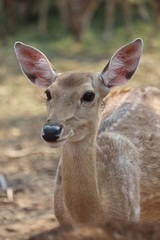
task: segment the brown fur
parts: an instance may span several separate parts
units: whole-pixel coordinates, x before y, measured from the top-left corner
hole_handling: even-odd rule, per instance
[[[141,172],[140,176],[141,202],[141,217],[143,221],[151,221],[156,220],[160,221],[160,169],[157,164],[159,164],[160,148],[160,91],[155,88],[148,87],[146,88],[142,88],[125,90],[112,94],[108,95],[106,99],[106,107],[104,111],[104,117],[106,120],[101,124],[101,128],[104,128],[104,124],[108,130],[112,132],[116,132],[122,134],[128,138],[137,148],[140,154],[140,166]],[[119,109],[124,109],[124,104],[128,103],[128,108],[124,112]],[[119,116],[118,112],[122,112],[121,118],[119,120]],[[114,111],[111,112],[113,107]],[[134,102],[136,98],[137,102]]]
[[[94,113],[91,105],[89,109],[92,116],[86,125],[78,123],[78,130],[90,133],[83,143],[83,141],[66,143],[63,148],[63,154],[57,174],[55,185],[55,213],[60,223],[65,223],[72,222],[72,218],[77,222],[98,222],[109,218],[113,218],[133,220],[138,220],[138,209],[141,204],[141,221],[147,221],[150,214],[154,216],[152,207],[148,209],[148,213],[144,215],[145,207],[142,206],[151,197],[153,201],[155,196],[160,194],[159,190],[160,178],[159,167],[155,168],[155,164],[159,161],[160,147],[159,143],[160,135],[159,126],[160,128],[160,120],[159,116],[160,108],[160,93],[158,89],[149,88],[143,88],[119,90],[108,95],[104,101],[105,108],[102,114],[102,118],[97,139],[97,147],[95,147],[96,126],[98,122],[93,121],[99,116],[97,110],[99,105],[93,107]],[[79,91],[84,88],[83,85],[87,83],[87,78],[79,84],[79,88],[66,87],[65,95],[70,94],[73,98],[73,92]],[[49,113],[49,118],[53,119],[57,114],[51,110]],[[74,108],[69,97],[65,99],[68,100],[72,109]],[[65,102],[65,106],[63,114],[66,114],[67,102]],[[97,171],[95,167],[95,156],[97,156]],[[123,156],[123,161],[119,163],[120,156]],[[77,127],[71,124],[73,129]],[[151,219],[157,221],[157,217]],[[79,93],[75,93],[76,98]],[[52,85],[50,89],[52,93]],[[67,110],[67,114],[71,111]],[[65,125],[64,121],[60,120]],[[160,214],[157,208],[158,215]],[[56,80],[58,85],[58,78]],[[59,119],[65,119],[65,117]]]
[[[18,42],[15,45],[16,54],[23,72],[26,73],[30,81],[33,82],[33,76],[37,76],[33,84],[45,88],[50,94],[47,104],[47,119],[45,126],[50,129],[54,126],[63,126],[57,139],[47,140],[51,147],[57,147],[62,146],[62,156],[57,171],[55,183],[54,202],[55,214],[60,224],[72,224],[76,225],[87,224],[95,224],[104,222],[110,219],[136,222],[137,221],[159,221],[160,212],[159,208],[160,188],[160,90],[150,87],[122,90],[109,94],[112,87],[126,83],[137,68],[141,54],[143,44],[141,39],[137,39],[121,48],[114,54],[107,65],[102,72],[98,73],[73,72],[58,74],[52,69],[50,64],[45,55],[36,49]],[[96,97],[89,101],[84,100],[84,94],[89,91],[94,93]],[[101,112],[102,102],[104,110]],[[52,137],[55,135],[51,132]]]

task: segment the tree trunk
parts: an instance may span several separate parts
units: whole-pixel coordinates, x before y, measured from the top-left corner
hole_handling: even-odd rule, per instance
[[[0,22],[5,24],[0,24],[0,38],[2,43],[5,43],[6,37],[6,29],[5,20],[4,7],[3,0],[0,0]]]
[[[106,40],[110,41],[112,38],[113,33],[113,29],[115,14],[116,0],[105,0],[105,21],[104,36]]]
[[[116,9],[116,6],[117,0],[106,0],[105,3],[105,21],[104,36],[106,40],[111,41],[113,33],[114,21],[116,17],[115,13]],[[131,5],[129,1],[130,0],[124,0],[121,2],[122,12],[126,31],[127,35],[127,36],[131,36],[132,32],[132,28],[131,11]]]
[[[149,22],[150,20],[149,12],[146,6],[146,0],[141,0],[140,3],[137,4],[138,6],[137,5],[139,13],[142,20],[146,22]]]
[[[19,0],[17,4],[18,4],[18,6],[16,10],[17,10],[18,20],[19,18],[21,22],[24,23],[28,21],[29,19],[30,21],[31,14],[33,7],[33,0]]]
[[[122,5],[123,9],[124,21],[126,29],[127,36],[130,37],[131,37],[132,33],[133,26],[132,24],[131,9],[131,2],[130,4],[129,0],[125,0],[121,1],[124,3]]]
[[[48,13],[50,4],[50,0],[41,0],[39,15],[38,30],[38,34],[39,36],[43,36],[47,34],[48,18]]]
[[[11,0],[6,0],[6,16],[8,28],[9,33],[14,33],[15,31],[16,26],[16,22],[15,7],[15,0],[9,1]]]
[[[153,19],[153,34],[155,37],[155,34],[157,34],[160,28],[160,0],[154,0],[152,1],[153,7],[153,14],[154,12]]]

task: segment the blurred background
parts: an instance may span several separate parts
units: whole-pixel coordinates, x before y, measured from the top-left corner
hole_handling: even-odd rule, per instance
[[[144,49],[139,68],[135,76],[128,84],[130,86],[150,85],[160,87],[160,0],[51,0],[0,0],[0,127],[0,235],[0,239],[25,239],[35,233],[57,225],[54,215],[53,208],[53,186],[56,169],[60,153],[53,149],[49,149],[41,139],[40,135],[40,131],[46,117],[45,102],[45,97],[42,91],[31,85],[22,74],[16,59],[13,48],[15,41],[20,41],[33,46],[44,52],[48,58],[56,68],[59,71],[77,70],[81,71],[101,71],[115,51],[123,45],[139,37],[143,39],[144,43]]]

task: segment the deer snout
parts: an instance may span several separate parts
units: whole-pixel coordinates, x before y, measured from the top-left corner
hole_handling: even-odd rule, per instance
[[[56,124],[45,124],[42,129],[42,138],[47,142],[56,142],[60,137],[62,132],[63,126],[60,124],[54,123]]]

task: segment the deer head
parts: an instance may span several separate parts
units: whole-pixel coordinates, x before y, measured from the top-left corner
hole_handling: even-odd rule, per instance
[[[15,51],[22,71],[27,78],[34,84],[39,87],[44,88],[47,98],[47,109],[48,115],[47,120],[42,129],[42,136],[46,142],[48,142],[52,147],[56,147],[67,141],[70,142],[76,142],[84,139],[91,135],[97,136],[96,135],[98,128],[100,112],[100,104],[102,100],[112,88],[125,83],[132,78],[138,66],[142,50],[143,44],[141,39],[136,39],[136,40],[122,47],[113,55],[108,63],[102,71],[97,73],[85,72],[73,72],[57,73],[43,53],[32,47],[19,42],[15,42]]]

